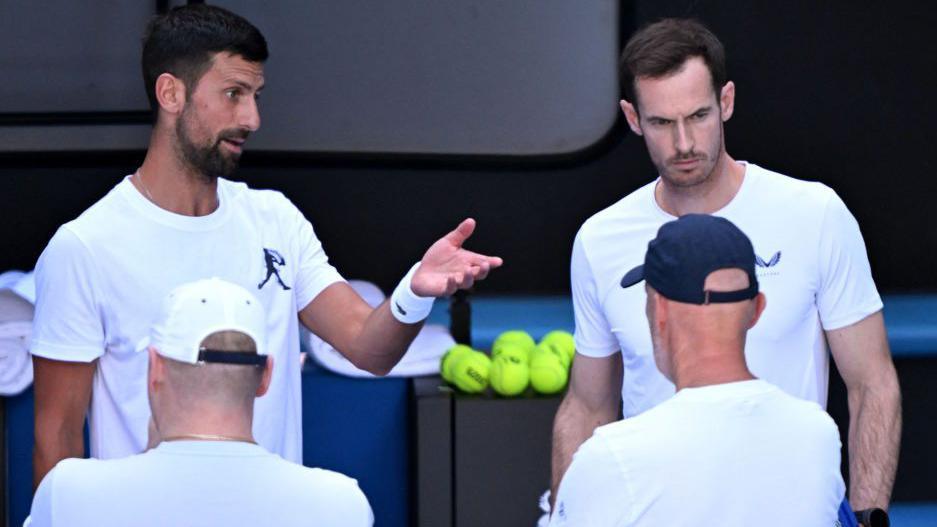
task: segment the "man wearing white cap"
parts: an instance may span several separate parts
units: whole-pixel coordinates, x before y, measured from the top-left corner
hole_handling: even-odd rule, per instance
[[[174,289],[165,300],[159,321],[152,329],[146,352],[149,356],[147,386],[152,415],[150,444],[156,447],[142,454],[114,460],[66,459],[45,476],[34,499],[29,526],[189,525],[370,526],[374,520],[368,502],[353,479],[330,471],[308,468],[286,461],[257,445],[252,435],[253,401],[267,392],[274,365],[264,346],[266,319],[263,305],[243,288],[216,278],[189,283]]]
[[[263,303],[267,317],[267,349],[278,361],[267,396],[256,401],[253,436],[267,449],[291,461],[302,463],[302,404],[299,350],[300,323],[342,353],[355,367],[382,376],[398,362],[428,316],[434,299],[471,286],[501,264],[501,259],[471,252],[462,247],[476,226],[470,218],[432,245],[401,281],[388,300],[375,309],[363,301],[331,264],[313,226],[298,208],[279,192],[253,189],[232,180],[248,136],[261,126],[257,98],[265,84],[263,64],[269,54],[262,33],[246,19],[219,7],[192,3],[155,17],[146,29],[141,68],[156,121],[144,163],[80,216],[59,228],[42,254],[36,266],[37,303],[30,350],[34,360],[35,411],[34,484],[62,458],[84,456],[83,426],[88,418],[90,455],[104,459],[139,454],[146,446],[149,413],[145,387],[147,358],[135,353],[135,345],[150,328],[158,301],[178,285],[214,275],[247,288]]]

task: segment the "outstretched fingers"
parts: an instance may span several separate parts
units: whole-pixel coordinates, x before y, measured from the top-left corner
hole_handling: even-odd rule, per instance
[[[482,267],[483,265],[487,265],[486,274],[491,269],[499,267],[503,264],[503,260],[499,257],[484,255],[463,249],[461,252],[463,259],[473,266]]]
[[[491,267],[487,261],[483,261],[483,262],[476,266],[472,266],[472,270],[476,280],[484,280],[488,275],[490,271]]]
[[[471,288],[474,284],[476,279],[475,268],[471,268],[466,272],[461,274],[461,278],[460,289],[467,289]]]
[[[476,224],[475,219],[469,218],[460,223],[458,227],[432,245],[425,254],[418,271],[414,276],[411,285],[412,291],[421,296],[449,296],[457,290],[471,288],[477,281],[487,278],[491,270],[504,264],[501,258],[477,253],[464,249],[462,246],[475,230]]]
[[[476,224],[475,220],[471,218],[467,218],[460,223],[458,227],[446,235],[444,238],[456,247],[461,247],[467,239],[471,236],[474,231]]]

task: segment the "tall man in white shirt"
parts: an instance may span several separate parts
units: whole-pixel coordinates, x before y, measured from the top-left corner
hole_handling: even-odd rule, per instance
[[[689,214],[663,225],[648,247],[644,264],[625,274],[620,287],[631,288],[645,280],[647,321],[653,341],[653,358],[659,371],[676,386],[677,394],[640,415],[597,428],[593,436],[580,446],[561,482],[550,525],[575,527],[688,525],[839,526],[838,513],[846,491],[840,472],[840,444],[837,426],[817,403],[797,398],[754,376],[745,362],[746,335],[765,310],[765,295],[760,293],[755,272],[755,254],[749,239],[728,220],[716,216]]]
[[[144,450],[149,413],[145,387],[147,359],[134,350],[153,320],[157,301],[179,284],[215,275],[253,291],[267,309],[267,347],[277,363],[267,395],[257,400],[252,432],[260,445],[288,460],[301,463],[302,447],[299,336],[300,322],[346,356],[358,368],[384,375],[400,359],[431,309],[433,298],[448,295],[485,277],[502,260],[466,251],[461,247],[476,226],[470,218],[430,247],[385,303],[374,309],[361,299],[331,265],[308,219],[278,191],[254,190],[225,178],[234,172],[246,140],[261,125],[257,101],[264,84],[264,62],[268,56],[265,38],[245,19],[218,7],[195,4],[173,9],[148,24],[142,57],[145,86],[156,118],[144,164],[79,217],[59,228],[36,265],[37,302],[31,351],[34,357],[36,406],[34,464],[34,485],[62,458],[83,456],[82,424],[89,414],[91,456],[102,458],[124,457]]]
[[[353,479],[331,471],[308,468],[287,461],[257,445],[251,432],[255,398],[265,394],[276,364],[263,347],[267,322],[263,304],[242,287],[219,279],[207,279],[179,286],[164,300],[158,323],[153,326],[148,346],[139,353],[149,357],[147,387],[153,418],[152,449],[142,454],[111,460],[65,459],[43,478],[34,500],[29,523],[32,527],[79,526],[258,525],[371,527],[374,519],[367,500]]]
[[[723,46],[711,32],[694,20],[666,19],[643,28],[630,39],[622,54],[622,110],[632,131],[643,137],[659,177],[586,221],[575,238],[571,260],[571,285],[575,312],[577,353],[568,391],[554,421],[553,492],[577,448],[600,426],[623,416],[629,419],[672,397],[675,387],[654,366],[650,334],[640,315],[645,303],[644,290],[619,288],[620,270],[639,264],[647,243],[662,224],[689,213],[707,213],[728,218],[753,241],[760,283],[771,302],[759,325],[747,335],[746,357],[753,374],[792,395],[826,405],[829,362],[827,346],[847,387],[850,413],[849,436],[850,500],[857,509],[888,506],[895,474],[901,427],[899,386],[886,339],[881,307],[858,225],[836,193],[820,183],[800,181],[733,158],[726,152],[723,125],[734,113],[735,85],[727,79]]]

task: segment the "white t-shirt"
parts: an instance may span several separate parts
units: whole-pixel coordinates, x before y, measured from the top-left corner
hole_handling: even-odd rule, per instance
[[[823,331],[848,326],[883,308],[873,281],[863,240],[856,221],[836,194],[822,183],[799,181],[747,163],[744,180],[732,202],[713,214],[727,218],[749,236],[759,259],[756,274],[768,303],[758,324],[749,332],[746,347],[747,362],[754,375],[776,385],[792,395],[826,405],[829,362]],[[571,262],[571,282],[576,325],[575,337],[577,353],[600,358],[621,351],[624,371],[622,407],[624,417],[635,416],[672,396],[675,388],[656,368],[645,309],[646,294],[643,285],[624,289],[619,284],[625,272],[643,263],[648,244],[662,224],[677,219],[661,210],[654,196],[655,180],[587,220],[575,238]]]
[[[593,436],[579,448],[560,485],[550,527],[703,525],[736,526],[833,526],[846,489],[840,472],[840,439],[834,422],[816,403],[798,399],[759,379],[682,390],[670,399],[641,415],[597,428]]]
[[[37,302],[31,348],[32,354],[54,360],[88,362],[98,359],[90,411],[90,455],[100,458],[121,457],[142,452],[146,444],[149,410],[146,386],[147,354],[136,351],[140,342],[147,336],[164,297],[179,284],[215,276],[245,287],[262,301],[268,313],[266,350],[275,358],[270,391],[255,402],[254,436],[263,447],[291,461],[302,463],[302,443],[298,313],[324,289],[342,278],[330,264],[311,226],[298,209],[279,192],[248,189],[245,184],[218,179],[219,209],[202,217],[181,216],[157,207],[141,195],[127,177],[81,216],[59,228],[40,258],[36,268]]]
[[[42,481],[33,500],[31,515],[26,525],[31,527],[184,526],[333,526],[366,527],[373,525],[373,515],[367,500],[354,479],[332,471],[308,468],[288,462],[256,445],[239,442],[215,441],[171,441],[145,453],[120,459],[67,459],[60,462]]]

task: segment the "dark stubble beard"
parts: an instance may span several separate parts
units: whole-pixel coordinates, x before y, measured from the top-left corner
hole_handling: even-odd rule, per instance
[[[200,145],[193,141],[188,132],[188,124],[193,120],[194,116],[187,102],[182,113],[175,126],[177,151],[182,161],[193,169],[195,174],[206,182],[212,182],[219,178],[230,178],[238,168],[240,155],[234,154],[226,154],[222,150],[221,143],[224,138],[246,138],[247,132],[236,130],[223,130],[216,139],[207,145]]]
[[[661,176],[671,187],[678,188],[691,188],[711,181],[714,174],[719,167],[719,162],[721,158],[723,139],[723,129],[720,125],[715,151],[711,152],[691,152],[691,154],[686,156],[675,156],[664,161],[662,166],[657,165],[658,172]],[[678,170],[672,166],[672,162],[676,161],[685,158],[695,158],[700,159],[701,164],[711,163],[711,165],[703,170],[701,174],[692,179],[683,179],[673,176]]]

